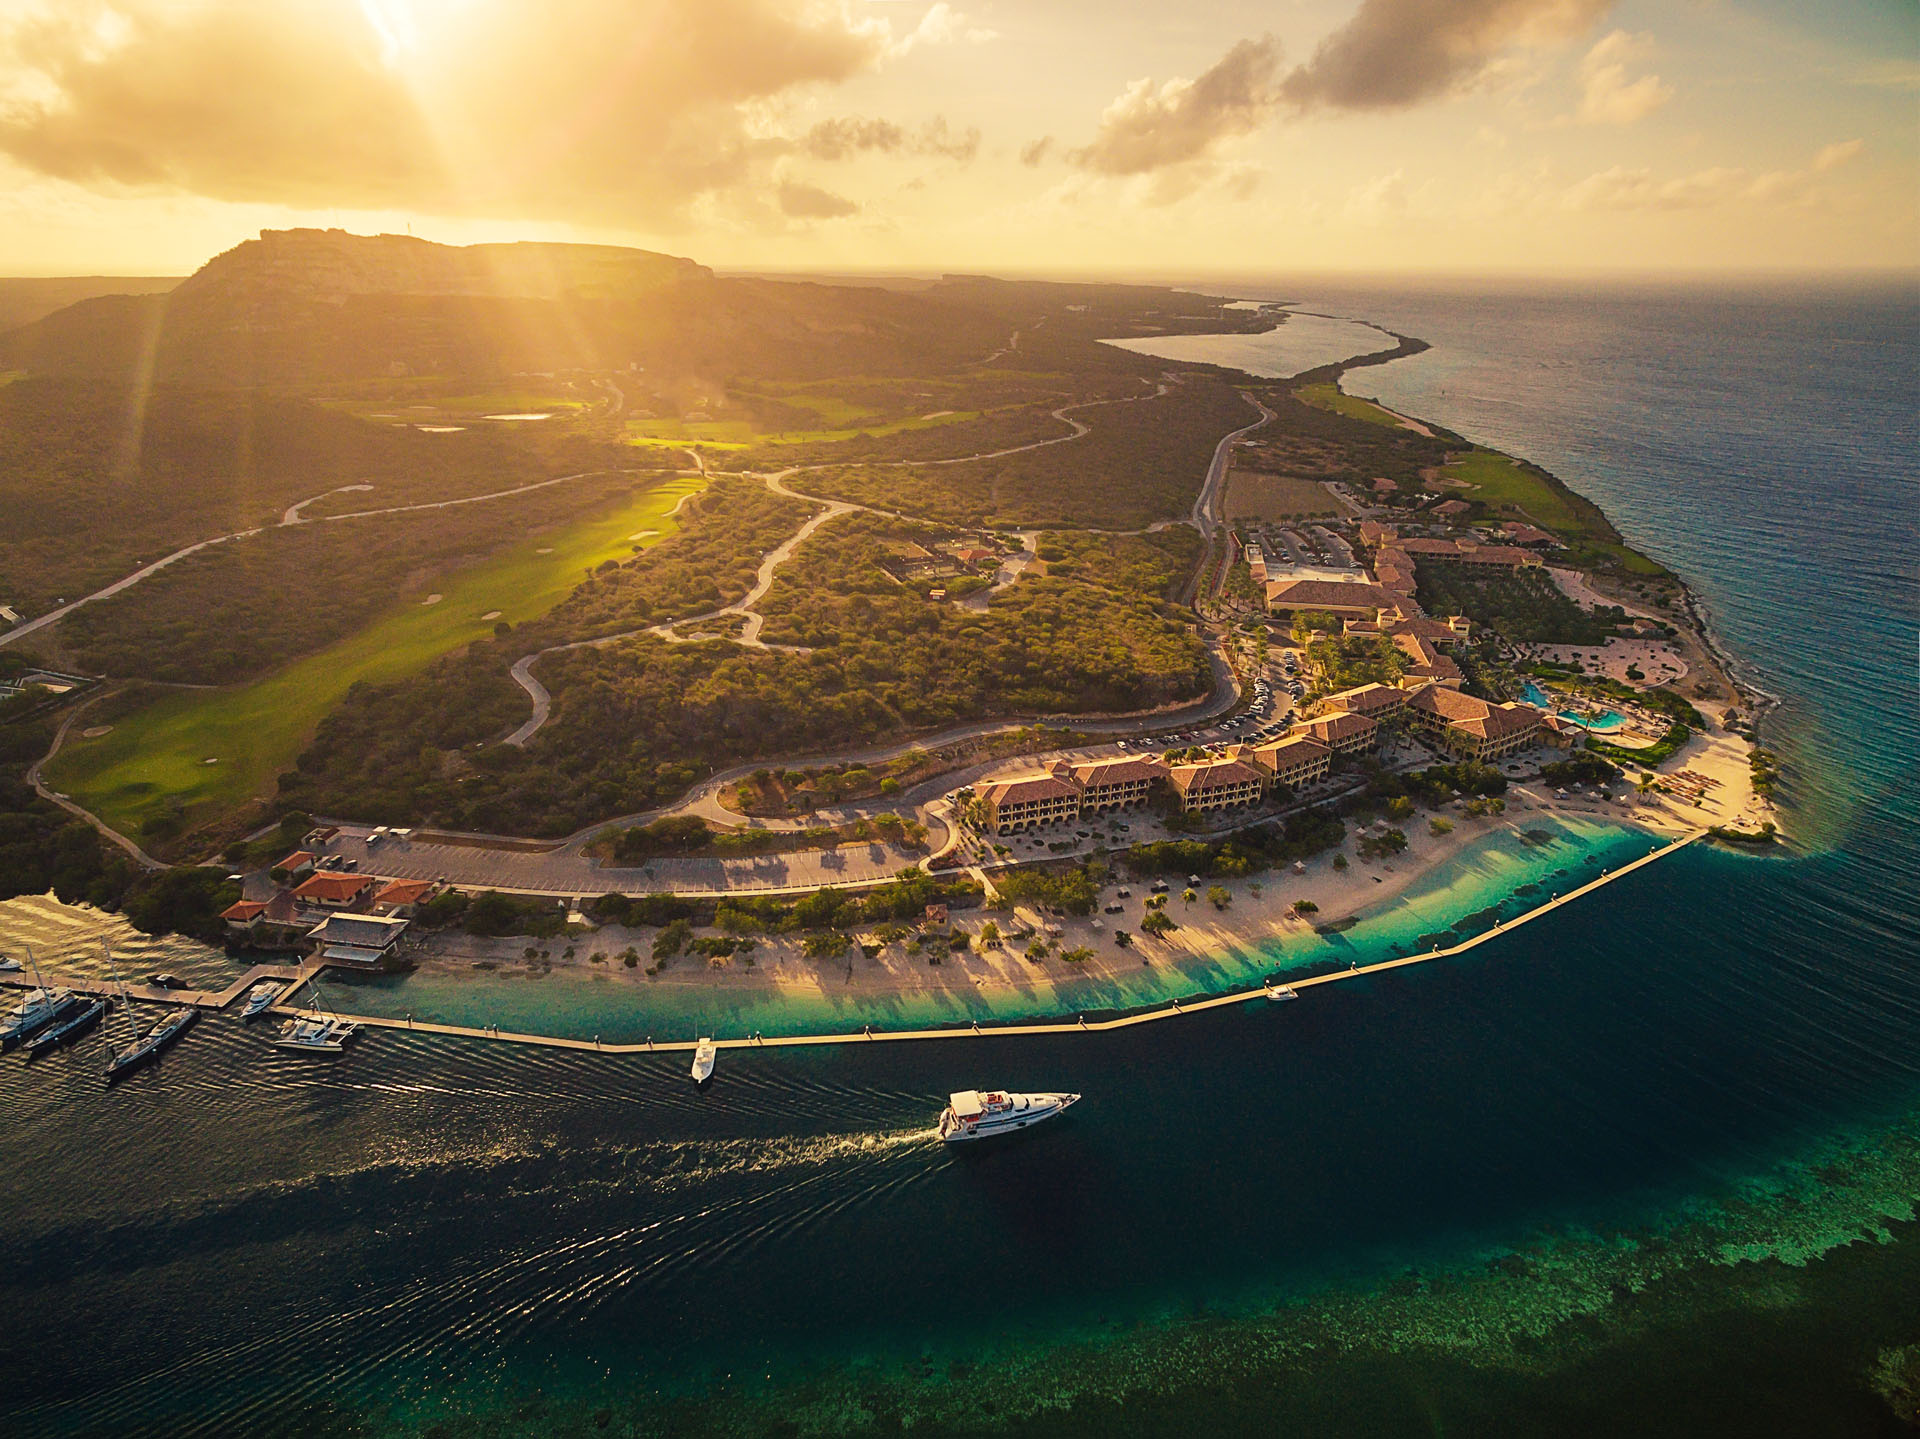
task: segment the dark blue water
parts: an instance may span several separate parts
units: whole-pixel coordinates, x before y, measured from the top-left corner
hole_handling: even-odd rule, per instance
[[[1727,648],[1781,703],[1771,738],[1785,751],[1803,849],[1770,859],[1689,850],[1472,956],[1312,995],[1109,1036],[732,1056],[704,1094],[671,1061],[556,1055],[385,1033],[332,1067],[281,1057],[226,1020],[204,1024],[161,1070],[103,1098],[94,1046],[31,1067],[0,1061],[0,1314],[7,1315],[10,1434],[141,1433],[1303,1433],[1873,1433],[1890,1422],[1868,1379],[1881,1351],[1920,1341],[1920,955],[1914,521],[1915,312],[1910,295],[1428,295],[1402,292],[1308,297],[1434,341],[1433,355],[1353,376],[1349,387],[1538,460],[1603,502],[1630,538],[1699,583]],[[982,1082],[1083,1090],[1071,1119],[996,1153],[947,1154],[927,1134],[941,1095]]]

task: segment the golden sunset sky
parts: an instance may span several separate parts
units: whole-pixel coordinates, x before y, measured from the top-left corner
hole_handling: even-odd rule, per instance
[[[263,228],[322,224],[453,241],[533,238],[639,244],[725,267],[1201,275],[1330,270],[1480,272],[1815,269],[1911,266],[1920,258],[1920,7],[1911,0],[1161,0],[100,0],[0,0],[0,274],[184,273]]]

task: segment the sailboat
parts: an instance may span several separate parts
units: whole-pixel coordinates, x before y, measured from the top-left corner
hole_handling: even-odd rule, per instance
[[[318,988],[315,984],[312,1011],[286,1021],[273,1041],[277,1047],[311,1053],[341,1053],[347,1041],[357,1033],[357,1025],[323,1010]]]
[[[42,1030],[24,1043],[23,1052],[28,1060],[55,1049],[69,1040],[79,1038],[92,1029],[106,1013],[111,1003],[105,998],[82,998],[81,1006]]]
[[[41,978],[32,950],[29,946],[26,952],[37,984],[12,1009],[0,1017],[0,1052],[12,1049],[70,1014],[85,1004],[85,1000],[66,987],[48,989]]]
[[[192,1006],[171,1009],[142,1033],[133,1018],[133,1006],[122,980],[113,964],[111,953],[103,940],[102,947],[106,951],[110,970],[119,986],[130,1044],[123,1048],[109,1043],[111,1053],[106,1072],[107,1082],[112,1083],[155,1059],[197,1021],[198,1013]]]

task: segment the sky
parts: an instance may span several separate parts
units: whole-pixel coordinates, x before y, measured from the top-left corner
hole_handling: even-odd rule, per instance
[[[1538,274],[1865,269],[1920,266],[1920,3],[1910,0],[1048,0],[40,0],[0,0],[0,274],[183,274],[262,229],[309,225],[415,234],[452,243],[535,238],[639,245],[730,269],[1158,275],[1325,272]]]

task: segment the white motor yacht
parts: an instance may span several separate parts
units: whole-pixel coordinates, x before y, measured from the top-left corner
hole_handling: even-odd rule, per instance
[[[996,1091],[963,1091],[950,1095],[950,1103],[940,1116],[938,1131],[943,1142],[952,1143],[981,1139],[1017,1131],[1060,1115],[1082,1096],[1068,1093],[1019,1093]]]
[[[691,1075],[697,1085],[705,1083],[712,1076],[717,1056],[717,1047],[711,1038],[701,1038],[697,1044],[691,1068]]]
[[[274,981],[262,981],[253,986],[249,991],[241,1016],[244,1021],[253,1019],[271,1007],[279,996],[281,985]]]

